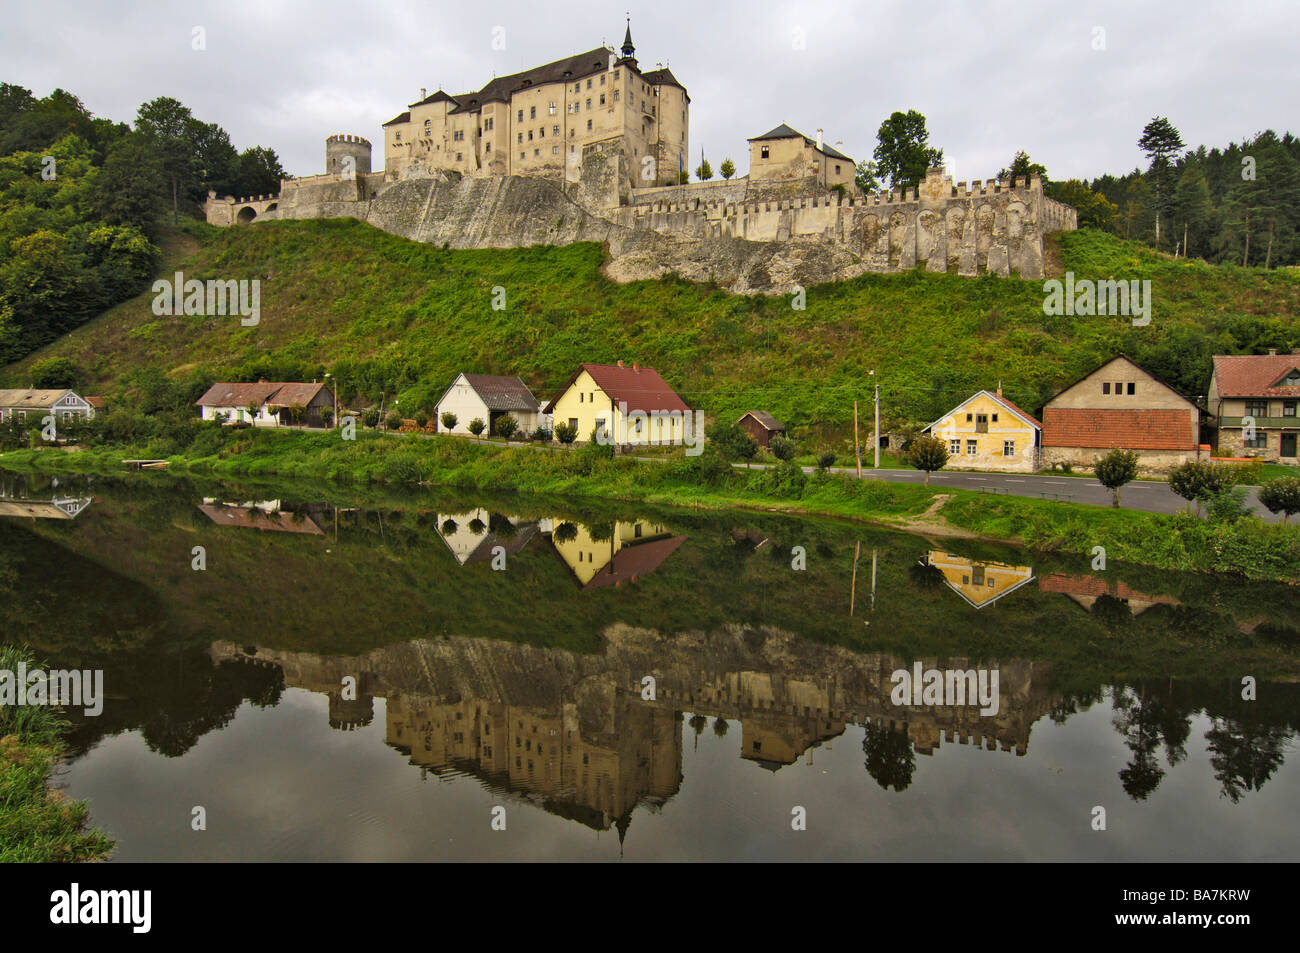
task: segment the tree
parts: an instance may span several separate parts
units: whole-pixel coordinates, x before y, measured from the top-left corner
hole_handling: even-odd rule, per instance
[[[1113,507],[1120,507],[1120,488],[1138,476],[1138,456],[1137,452],[1120,449],[1113,449],[1105,456],[1095,461],[1094,470],[1096,477],[1101,484],[1113,493]]]
[[[683,185],[688,184],[689,180],[689,172],[683,170],[678,173],[678,183]]]
[[[1138,142],[1139,147],[1147,154],[1150,163],[1148,173],[1153,192],[1155,214],[1155,243],[1158,248],[1161,240],[1161,221],[1167,221],[1173,204],[1174,180],[1174,171],[1171,160],[1183,149],[1184,144],[1178,131],[1165,117],[1155,117],[1146,125]]]
[[[1033,163],[1026,151],[1022,150],[1017,150],[1009,167],[999,170],[998,175],[999,179],[1015,178],[1022,179],[1036,175],[1040,176],[1045,184],[1047,180],[1047,172],[1046,167],[1039,163]]]
[[[241,195],[279,194],[281,181],[287,176],[274,149],[253,145],[238,155],[235,192]]]
[[[929,146],[925,117],[914,109],[907,112],[896,111],[881,124],[878,133],[878,144],[872,155],[880,175],[887,178],[891,189],[914,189],[925,176],[928,170],[942,163],[943,150]]]
[[[63,357],[61,358],[51,358],[34,362],[30,370],[32,387],[36,389],[76,388],[80,375],[79,369],[71,359]]]
[[[834,464],[836,460],[836,453],[832,451],[825,451],[818,456],[818,468],[824,471],[828,471]]]
[[[518,429],[518,420],[512,414],[506,413],[497,419],[494,425],[494,431],[500,436],[508,440],[515,434]]]
[[[778,434],[770,440],[769,448],[774,456],[781,461],[790,461],[794,459],[797,451],[797,447],[793,440]]]
[[[1204,461],[1188,461],[1171,468],[1168,478],[1168,482],[1172,491],[1179,496],[1189,501],[1188,505],[1189,511],[1194,500],[1199,514],[1200,498],[1204,485],[1204,471],[1207,465]]]
[[[713,170],[708,160],[702,157],[701,163],[694,172],[699,180],[704,181],[710,180],[713,176]]]
[[[256,419],[261,410],[261,405],[255,402],[250,402],[245,409],[249,416],[251,422],[255,422]]]
[[[132,226],[151,236],[156,234],[158,204],[164,185],[164,174],[156,155],[142,136],[133,134],[116,142],[110,150],[95,179],[92,201],[99,219],[109,224]]]
[[[1044,191],[1049,197],[1076,208],[1078,217],[1079,228],[1092,227],[1108,230],[1114,230],[1118,213],[1118,207],[1104,196],[1090,189],[1081,180],[1072,179],[1064,182],[1055,182],[1045,183]]]
[[[757,444],[750,435],[734,423],[725,423],[717,422],[706,429],[706,438],[709,443],[715,446],[724,459],[729,460],[743,459],[751,460],[757,452]]]
[[[724,180],[728,180],[733,177],[736,171],[736,167],[734,161],[729,157],[725,158],[720,166],[719,171]]]
[[[389,430],[397,430],[402,426],[403,420],[400,414],[397,410],[391,410],[385,419],[385,424]]]
[[[1260,502],[1272,513],[1282,513],[1284,525],[1289,523],[1289,518],[1300,511],[1300,477],[1279,477],[1263,482],[1258,494]]]
[[[1179,178],[1174,192],[1172,218],[1173,225],[1183,224],[1181,233],[1176,230],[1174,240],[1180,243],[1186,236],[1186,243],[1181,250],[1182,257],[1188,257],[1190,246],[1195,246],[1203,257],[1208,251],[1208,235],[1211,212],[1211,197],[1205,173],[1200,165],[1188,164]]]
[[[476,437],[480,436],[483,432],[485,428],[485,424],[482,419],[476,417],[469,422],[468,428],[472,434]]]
[[[192,132],[195,121],[189,109],[172,97],[159,97],[141,105],[137,111],[136,130],[142,135],[159,162],[170,185],[173,223],[177,220],[179,197],[182,191],[188,191],[193,182],[197,168]]]
[[[577,433],[577,428],[571,424],[564,422],[555,424],[554,431],[555,437],[561,444],[570,445],[575,441]]]
[[[428,413],[423,410],[419,410],[416,414],[414,418],[417,425],[421,430],[425,429],[430,418]]]
[[[320,417],[325,427],[328,428],[332,426],[334,418],[333,408],[325,407],[320,410]]]
[[[441,424],[446,431],[453,431],[458,421],[457,415],[449,411],[441,413]]]
[[[917,468],[925,472],[925,485],[928,486],[931,472],[941,469],[945,466],[949,458],[948,449],[943,440],[930,435],[924,435],[913,440],[907,455],[910,463]]]
[[[855,183],[860,191],[867,193],[872,193],[880,190],[880,184],[878,180],[878,170],[875,162],[870,160],[860,160],[855,167]]]

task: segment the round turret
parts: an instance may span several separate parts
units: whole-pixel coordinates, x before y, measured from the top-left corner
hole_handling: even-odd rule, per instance
[[[327,174],[367,174],[371,172],[372,147],[370,141],[360,136],[340,134],[328,137],[326,141],[326,163],[325,170]]]

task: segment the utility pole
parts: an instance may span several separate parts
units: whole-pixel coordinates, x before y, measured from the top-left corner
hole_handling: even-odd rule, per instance
[[[861,457],[859,439],[858,410],[858,403],[855,399],[854,404],[854,422],[855,444],[855,454],[857,473],[857,477],[861,480]]]
[[[875,409],[873,437],[873,445],[874,449],[873,460],[873,467],[878,470],[880,467],[879,440],[880,421],[879,384],[877,380],[874,391]],[[869,372],[869,376],[875,376],[875,369]]]

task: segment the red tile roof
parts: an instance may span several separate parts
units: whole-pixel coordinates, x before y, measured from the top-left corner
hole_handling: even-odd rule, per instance
[[[1272,355],[1244,355],[1214,356],[1214,374],[1221,397],[1300,397],[1300,386],[1273,386],[1293,370],[1300,369],[1300,355],[1292,354]]]
[[[1187,410],[1161,409],[1108,409],[1058,408],[1050,406],[1044,409],[1042,439],[1043,447],[1120,448],[1134,450],[1196,450],[1198,435],[1194,415]]]
[[[1087,597],[1098,597],[1104,595],[1110,595],[1116,598],[1133,601],[1179,605],[1180,601],[1173,597],[1164,595],[1149,595],[1132,589],[1122,581],[1116,581],[1113,585],[1106,580],[1096,577],[1054,573],[1046,577],[1039,577],[1039,588],[1044,591]]]
[[[229,506],[216,504],[201,504],[197,508],[212,521],[218,525],[319,536],[324,535],[324,531],[310,516],[304,515],[301,520],[297,520],[294,513],[286,511],[267,513],[252,507]]]
[[[644,542],[625,546],[617,552],[611,562],[600,570],[582,589],[586,591],[611,585],[618,586],[626,581],[631,582],[652,572],[687,540],[684,535]]]
[[[196,406],[235,407],[246,407],[251,404],[289,407],[295,404],[306,407],[325,385],[321,383],[263,382],[254,383],[224,382],[216,383],[196,402]]]
[[[653,368],[636,365],[605,365],[583,363],[545,408],[544,412],[551,413],[559,399],[568,391],[583,370],[587,371],[597,385],[617,406],[626,402],[628,412],[636,411],[653,412],[690,411],[689,407]]]

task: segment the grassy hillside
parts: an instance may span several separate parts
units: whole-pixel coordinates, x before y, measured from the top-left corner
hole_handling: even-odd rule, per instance
[[[181,269],[187,278],[261,278],[261,323],[242,328],[237,317],[155,317],[149,292],[114,309],[0,374],[0,382],[25,383],[33,360],[65,355],[79,365],[83,390],[113,395],[134,370],[156,366],[175,378],[341,375],[344,392],[378,399],[380,389],[397,388],[402,410],[430,409],[459,370],[518,374],[541,396],[549,397],[579,362],[637,361],[657,367],[689,402],[720,418],[763,407],[789,423],[799,436],[851,434],[853,400],[868,401],[878,368],[885,425],[929,421],[976,390],[1002,383],[1008,397],[1029,409],[1116,352],[1124,351],[1192,395],[1204,393],[1212,353],[1300,347],[1300,277],[1285,271],[1268,272],[1177,261],[1096,231],[1054,237],[1050,256],[1078,278],[1151,279],[1154,302],[1151,325],[1137,329],[1120,317],[1045,317],[1042,282],[923,274],[873,275],[808,289],[806,310],[793,310],[790,299],[732,295],[672,278],[619,285],[603,278],[601,247],[592,244],[507,250],[451,251],[411,242],[349,219],[268,223],[226,230],[206,229],[196,251],[173,245],[165,275]],[[506,309],[492,310],[493,287],[505,288]]]

